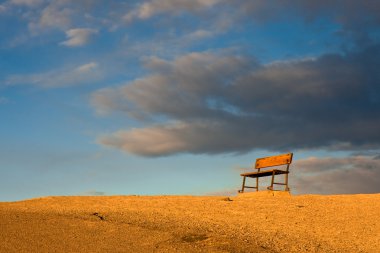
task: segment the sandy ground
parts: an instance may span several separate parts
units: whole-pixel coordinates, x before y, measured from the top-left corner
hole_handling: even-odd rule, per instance
[[[380,253],[380,194],[323,196],[315,195],[290,196],[282,194],[275,195],[265,192],[258,193],[247,193],[237,197],[152,196],[47,197],[17,202],[0,202],[0,252],[167,252],[373,252]]]

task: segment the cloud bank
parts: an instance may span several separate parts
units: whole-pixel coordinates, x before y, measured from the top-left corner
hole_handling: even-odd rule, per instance
[[[335,194],[376,193],[380,192],[380,159],[375,156],[350,156],[352,157],[336,158],[320,158],[312,157],[295,161],[292,171],[294,176],[290,177],[295,190],[296,189],[301,193]]]
[[[324,55],[316,58],[262,65],[246,57],[205,53],[191,53],[171,61],[155,58],[146,61],[146,67],[150,70],[150,74],[117,88],[109,88],[97,91],[92,96],[92,102],[99,112],[125,112],[130,116],[140,120],[147,119],[159,120],[159,123],[147,127],[128,130],[123,130],[100,137],[98,141],[103,144],[143,156],[158,156],[178,153],[209,154],[244,152],[259,149],[283,151],[287,150],[321,148],[354,150],[363,149],[376,149],[380,147],[380,135],[378,129],[380,122],[380,73],[376,70],[380,63],[380,46],[377,45],[358,52]]]

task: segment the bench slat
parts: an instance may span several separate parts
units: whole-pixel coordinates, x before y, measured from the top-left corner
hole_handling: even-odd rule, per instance
[[[255,168],[257,169],[262,168],[275,166],[289,164],[292,162],[292,158],[293,154],[291,153],[287,153],[289,154],[284,154],[276,156],[266,157],[257,159],[256,161]]]

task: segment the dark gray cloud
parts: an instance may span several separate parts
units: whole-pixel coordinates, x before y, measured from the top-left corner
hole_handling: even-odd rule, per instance
[[[282,62],[262,66],[250,58],[222,54],[202,53],[192,53],[170,61],[154,58],[147,60],[146,66],[151,71],[149,75],[117,88],[101,90],[93,94],[92,101],[99,112],[123,111],[138,119],[150,118],[157,119],[163,123],[130,130],[122,130],[99,138],[100,143],[140,155],[149,156],[157,156],[178,153],[203,153],[214,154],[228,152],[245,152],[256,149],[281,150],[279,151],[307,148],[322,148],[355,150],[380,148],[380,74],[377,69],[380,64],[380,46],[374,46],[361,51],[342,54],[331,54],[312,59]]]
[[[303,18],[307,21],[311,21],[320,17],[332,19],[336,22],[341,24],[346,27],[357,27],[357,25],[367,25],[378,23],[380,22],[380,3],[377,1],[365,1],[347,0],[343,1],[339,0],[311,0],[307,1],[299,0],[286,0],[282,1],[270,0],[259,0],[249,1],[239,0],[234,2],[235,6],[239,6],[241,11],[256,20],[266,21],[290,16]]]
[[[234,4],[230,18],[236,17],[235,23],[241,22],[241,18],[254,20],[256,22],[265,22],[292,17],[300,18],[310,22],[320,19],[326,19],[341,26],[340,34],[351,39],[347,43],[355,43],[355,47],[341,54],[326,54],[319,57],[263,65],[248,57],[224,54],[202,53],[194,53],[182,56],[172,61],[156,58],[147,59],[145,63],[150,74],[118,88],[111,88],[100,90],[93,94],[92,101],[99,113],[123,112],[139,120],[156,120],[161,123],[131,130],[123,130],[100,137],[99,143],[144,156],[156,156],[187,152],[214,154],[226,152],[245,152],[255,149],[284,150],[319,148],[354,150],[379,148],[380,136],[377,129],[380,122],[380,75],[377,70],[379,65],[380,48],[370,36],[380,22],[380,3],[375,2],[341,1],[257,1],[199,1],[203,8],[215,7],[222,8]],[[149,8],[156,6],[157,12],[175,12],[177,7],[163,8],[159,2],[149,1],[140,6],[148,6],[149,13],[145,18],[149,18],[157,13]],[[166,1],[179,3],[183,8],[181,1]]]
[[[362,46],[371,44],[377,40],[373,38],[373,32],[377,30],[380,23],[380,1],[334,0],[312,0],[308,1],[298,0],[286,0],[282,1],[270,0],[256,0],[252,1],[238,0],[232,1],[234,6],[238,6],[239,11],[235,16],[238,21],[242,18],[247,21],[262,22],[269,22],[281,20],[285,21],[296,18],[302,19],[307,23],[313,22],[317,20],[327,20],[332,23],[336,24],[340,26],[336,32],[336,36],[344,37],[344,42],[343,47]],[[227,1],[228,5],[232,3]]]
[[[300,193],[336,194],[375,193],[380,192],[380,160],[370,156],[350,156],[352,157],[336,158],[320,158],[312,157],[295,161],[292,170],[294,175],[291,179],[291,184],[294,185],[293,189]]]

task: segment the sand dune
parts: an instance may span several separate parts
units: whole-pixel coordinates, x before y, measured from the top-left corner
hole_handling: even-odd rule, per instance
[[[289,196],[282,194],[274,195],[263,192],[258,194],[250,193],[237,197],[152,196],[47,197],[17,202],[0,202],[0,233],[2,240],[0,244],[0,252],[157,252],[380,252],[380,194],[323,196],[315,195]]]

